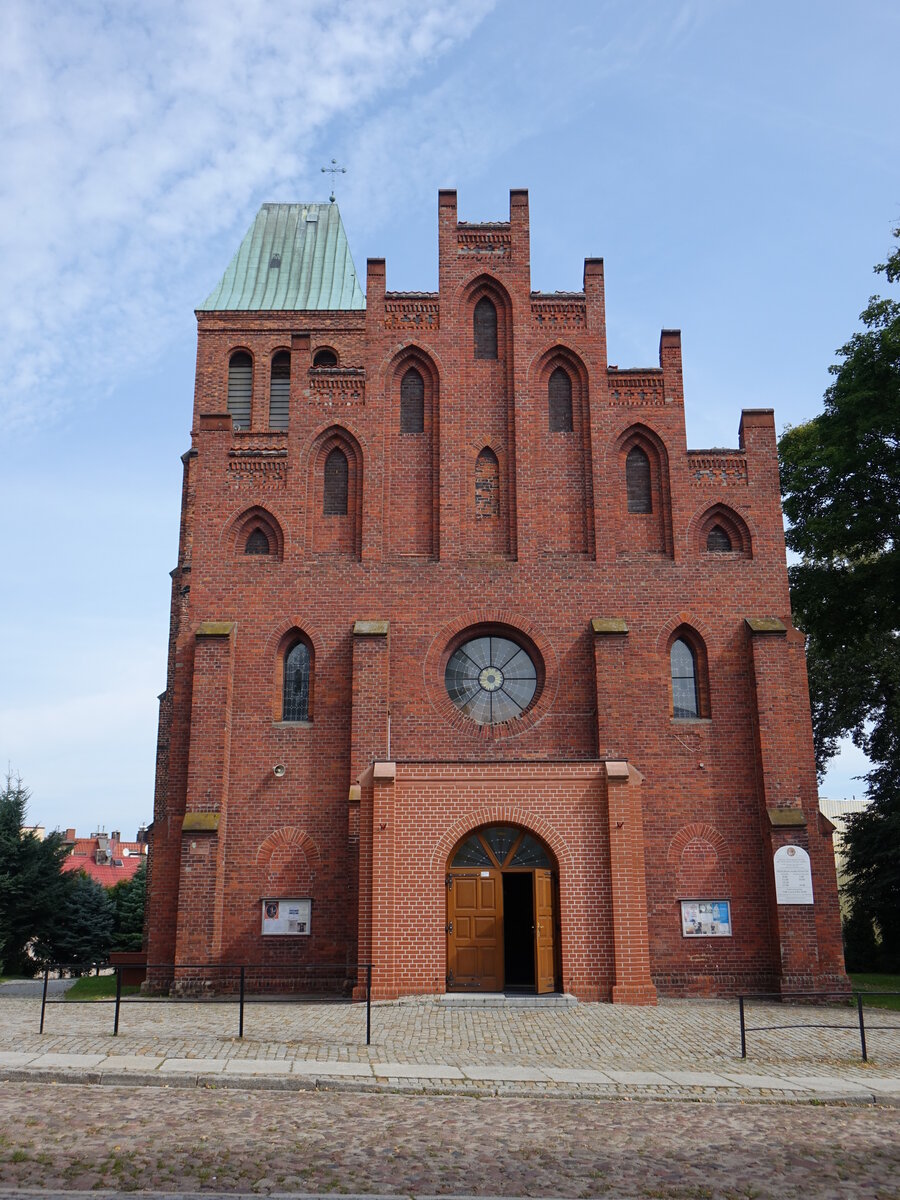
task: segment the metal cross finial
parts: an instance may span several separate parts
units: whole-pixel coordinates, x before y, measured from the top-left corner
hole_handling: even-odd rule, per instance
[[[332,190],[329,198],[331,203],[335,203],[335,198],[334,185],[335,181],[334,177],[339,173],[346,173],[346,168],[338,165],[336,159],[332,158],[330,166],[321,168],[322,173],[328,173],[332,175]]]

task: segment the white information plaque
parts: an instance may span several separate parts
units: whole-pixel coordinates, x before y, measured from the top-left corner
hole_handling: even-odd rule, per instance
[[[789,845],[778,849],[774,856],[774,865],[776,900],[777,904],[810,905],[814,904],[810,858],[808,854],[801,846]]]
[[[730,902],[726,900],[703,900],[699,901],[681,901],[682,933],[684,937],[730,937],[732,934],[730,912]]]
[[[262,904],[262,935],[310,935],[311,899],[263,899]]]

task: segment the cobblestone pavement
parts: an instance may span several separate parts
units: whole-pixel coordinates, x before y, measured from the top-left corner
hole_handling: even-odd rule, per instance
[[[400,1195],[509,1195],[643,1197],[671,1200],[796,1200],[896,1199],[900,1194],[897,1110],[870,1106],[803,1106],[556,1100],[549,1098],[379,1095],[353,1093],[229,1091],[6,1083],[0,1093],[0,1187],[235,1192],[375,1192]]]

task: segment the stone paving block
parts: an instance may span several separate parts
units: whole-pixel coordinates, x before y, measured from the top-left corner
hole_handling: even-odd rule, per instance
[[[624,1085],[653,1085],[664,1086],[669,1082],[663,1074],[651,1071],[627,1071],[610,1069],[607,1073],[614,1082]]]
[[[161,1064],[159,1070],[166,1073],[179,1073],[202,1074],[218,1073],[223,1071],[228,1060],[222,1059],[200,1058],[166,1058]]]
[[[96,1066],[99,1071],[156,1071],[164,1060],[162,1057],[145,1055],[110,1055]]]
[[[791,1074],[780,1077],[783,1087],[795,1087],[803,1090],[822,1091],[830,1093],[851,1093],[870,1094],[873,1089],[871,1084],[863,1084],[832,1076],[795,1075]]]
[[[802,1085],[788,1083],[782,1076],[735,1073],[729,1073],[726,1077],[739,1087],[750,1089],[777,1090],[784,1090],[791,1091],[804,1090]]]
[[[666,1069],[662,1072],[665,1078],[679,1084],[691,1087],[734,1087],[733,1083],[724,1076],[709,1072]]]
[[[56,1053],[46,1053],[32,1061],[29,1065],[37,1069],[75,1069],[82,1070],[96,1067],[106,1056],[102,1054]]]
[[[878,1092],[894,1095],[900,1095],[900,1078],[874,1078],[869,1080],[863,1085],[867,1091]]]
[[[33,1062],[39,1055],[35,1052],[24,1052],[4,1051],[0,1053],[0,1067],[20,1067]]]
[[[543,1071],[547,1078],[556,1082],[578,1084],[603,1084],[610,1085],[613,1081],[609,1075],[598,1070],[583,1068],[568,1068],[544,1067]]]
[[[458,1067],[442,1064],[404,1063],[388,1062],[386,1063],[373,1063],[372,1068],[376,1077],[381,1078],[452,1079],[463,1079],[464,1075]]]
[[[233,1058],[226,1061],[225,1075],[280,1075],[289,1074],[291,1064],[284,1060],[246,1059]]]
[[[372,1079],[372,1069],[369,1063],[327,1062],[321,1062],[306,1060],[294,1060],[291,1066],[293,1074],[323,1077],[352,1077]]]
[[[548,1080],[548,1075],[543,1068],[531,1066],[473,1065],[464,1067],[463,1071],[466,1078],[473,1080],[488,1080],[522,1082],[539,1082]]]

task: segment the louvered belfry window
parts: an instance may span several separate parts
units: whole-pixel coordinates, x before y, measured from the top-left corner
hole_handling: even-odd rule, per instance
[[[290,649],[285,658],[284,667],[282,721],[305,721],[309,720],[310,658],[309,647],[300,640]]]
[[[499,464],[496,454],[487,446],[477,457],[475,472],[475,519],[494,518],[499,516],[500,507],[499,484]]]
[[[474,335],[474,358],[479,359],[497,360],[498,355],[497,316],[496,307],[488,297],[484,296],[475,304],[473,319]]]
[[[652,513],[651,471],[649,458],[645,451],[636,445],[629,452],[626,458],[626,473],[627,507],[629,513]]]
[[[573,428],[572,397],[572,389],[571,380],[567,372],[562,367],[557,367],[550,376],[548,387],[549,432],[571,432]]]
[[[269,407],[269,428],[275,430],[286,430],[289,425],[290,371],[290,352],[281,350],[272,358],[271,369]]]
[[[327,455],[324,471],[324,492],[323,515],[346,515],[348,510],[348,497],[349,467],[346,455],[341,449],[336,447]]]
[[[247,539],[245,546],[245,554],[250,555],[266,555],[270,554],[270,545],[269,540],[265,532],[261,528],[257,528],[252,531]]]
[[[331,349],[324,348],[316,351],[313,360],[313,368],[334,368],[338,366],[338,361],[337,354]]]
[[[424,432],[424,382],[422,376],[416,368],[410,368],[404,375],[401,382],[400,409],[400,432],[404,434],[418,434]]]
[[[716,524],[709,531],[707,537],[706,550],[712,552],[730,552],[732,549],[732,542],[726,530],[720,525]]]
[[[250,428],[251,418],[252,376],[252,360],[250,354],[244,351],[233,353],[229,361],[227,409],[232,418],[234,429]]]

